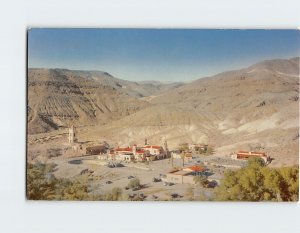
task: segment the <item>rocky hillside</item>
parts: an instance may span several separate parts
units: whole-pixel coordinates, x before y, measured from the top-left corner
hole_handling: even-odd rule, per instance
[[[183,142],[208,143],[214,146],[218,155],[227,155],[238,150],[258,150],[266,152],[275,159],[272,164],[293,164],[298,163],[299,145],[299,58],[281,59],[264,61],[243,69],[221,73],[212,77],[202,78],[187,84],[177,83],[161,85],[155,82],[146,82],[134,83],[126,81],[117,81],[107,73],[99,72],[87,72],[63,70],[29,70],[28,95],[28,117],[30,133],[43,132],[63,126],[74,120],[77,126],[86,126],[79,133],[80,140],[96,140],[100,138],[120,145],[127,145],[133,143],[142,143],[146,137],[153,143],[161,143],[162,139],[167,139],[170,148],[175,148],[178,144]]]
[[[143,101],[129,95],[109,85],[105,85],[90,78],[86,78],[79,73],[67,70],[47,69],[29,69],[28,74],[28,132],[31,134],[45,132],[61,127],[65,127],[71,124],[80,125],[87,125],[104,124],[114,119],[118,119],[144,108],[147,104]]]
[[[191,83],[153,98],[149,101],[153,104],[172,106],[187,112],[206,116],[210,116],[215,125],[214,131],[207,135],[220,151],[228,153],[239,149],[267,150],[274,154],[283,153],[292,153],[294,156],[298,154],[299,110],[299,57],[287,60],[272,60],[264,61],[244,69],[222,73],[212,77],[199,79]]]
[[[100,71],[84,71],[78,70],[56,69],[52,69],[51,68],[52,72],[56,72],[61,77],[75,77],[80,78],[91,81],[91,83],[95,82],[99,85],[107,87],[111,87],[121,92],[137,98],[150,96],[151,95],[156,95],[161,93],[165,91],[171,90],[184,85],[184,83],[178,82],[171,83],[167,83],[156,81],[149,81],[135,82],[124,80],[117,78],[106,72]],[[37,71],[39,69],[29,69],[30,78],[32,78],[33,70]],[[38,76],[34,78],[39,78]]]
[[[203,78],[193,82],[150,98],[142,98],[149,101],[149,105],[136,113],[127,116],[103,127],[92,127],[90,135],[100,135],[122,145],[127,145],[131,143],[142,143],[145,137],[156,143],[160,143],[163,138],[167,138],[171,148],[175,148],[179,143],[186,142],[198,143],[203,142],[214,145],[219,155],[227,155],[238,150],[261,150],[267,152],[275,159],[273,164],[282,163],[282,156],[284,156],[286,164],[298,163],[299,127],[299,57],[288,60],[272,60],[259,63],[244,69],[222,73],[213,77]]]

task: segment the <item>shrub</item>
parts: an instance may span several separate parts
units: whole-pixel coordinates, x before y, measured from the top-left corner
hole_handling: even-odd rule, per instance
[[[227,200],[248,201],[297,201],[299,198],[299,167],[270,168],[265,166],[264,162],[261,159],[255,158],[250,160],[247,166],[237,171],[227,171],[224,178],[216,191],[216,200],[227,201]]]
[[[87,185],[81,183],[77,181],[73,181],[66,179],[57,179],[52,173],[57,165],[53,164],[47,164],[38,163],[34,164],[27,164],[27,198],[30,200],[81,200],[90,199],[87,190]]]
[[[141,187],[140,180],[136,178],[133,179],[129,181],[131,182],[129,182],[127,187],[134,189],[135,188],[140,189]]]
[[[195,183],[201,186],[202,187],[207,188],[209,186],[209,182],[207,178],[207,177],[199,175],[195,176],[194,179]]]
[[[117,201],[122,199],[122,189],[117,187],[114,188],[110,191],[112,192],[107,192],[104,196],[103,200],[110,201]]]

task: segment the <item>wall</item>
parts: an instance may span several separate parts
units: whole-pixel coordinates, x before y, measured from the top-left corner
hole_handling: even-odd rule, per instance
[[[188,176],[183,176],[183,183],[186,184],[195,184],[194,178],[195,177],[190,175]]]
[[[170,173],[166,175],[166,182],[169,182],[182,184],[182,177],[181,175],[177,175]]]

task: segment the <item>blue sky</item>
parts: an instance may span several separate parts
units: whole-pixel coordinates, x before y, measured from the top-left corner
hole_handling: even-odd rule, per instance
[[[188,81],[215,74],[223,71],[245,67],[266,59],[299,57],[300,49],[300,32],[295,30],[219,30],[173,29],[30,29],[28,33],[28,67],[59,68],[82,70],[100,70],[108,72],[118,78],[134,81],[150,80],[173,81]]]

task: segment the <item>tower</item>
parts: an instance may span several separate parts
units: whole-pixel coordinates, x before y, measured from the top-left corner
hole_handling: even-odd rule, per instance
[[[71,143],[72,144],[77,141],[76,136],[76,129],[73,124],[69,129],[69,137],[68,135],[69,143]]]
[[[168,151],[168,147],[167,140],[165,140],[164,143],[164,148],[166,152]]]
[[[135,143],[132,148],[133,153],[135,156],[137,149],[137,145]]]

